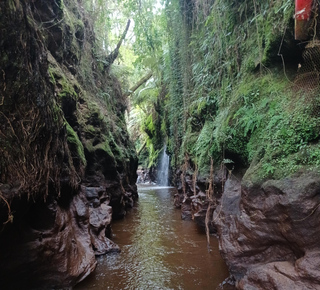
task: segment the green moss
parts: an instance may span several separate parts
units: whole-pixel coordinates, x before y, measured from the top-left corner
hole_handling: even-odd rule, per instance
[[[61,124],[65,121],[62,120],[63,113],[61,108],[54,99],[53,101],[52,99],[52,106],[50,107],[53,117],[54,122],[60,127],[59,124]]]
[[[96,128],[93,126],[89,124],[87,125],[83,128],[83,131],[89,133],[93,135],[91,136],[95,136],[97,133],[98,128]]]
[[[52,67],[50,66],[48,67],[48,71],[50,78],[50,82],[55,86],[56,86],[56,82]]]
[[[109,139],[108,137],[110,148],[112,148],[112,151],[114,155],[117,160],[121,160],[125,159],[126,154],[126,150],[125,148],[121,148],[115,140],[114,137],[114,135],[109,132]]]
[[[274,178],[279,179],[290,175],[299,170],[319,170],[319,145],[315,145],[319,137],[320,118],[314,114],[313,103],[310,103],[309,98],[304,96],[302,92],[294,92],[286,81],[279,75],[274,75],[269,80],[265,77],[257,78],[253,87],[249,82],[248,88],[259,87],[259,95],[247,95],[248,101],[244,98],[239,104],[231,123],[228,128],[233,128],[235,136],[242,135],[249,139],[246,143],[248,154],[248,160],[251,165],[246,175],[246,179],[254,182],[268,178]],[[240,148],[240,141],[238,145]]]
[[[247,166],[252,163],[247,176],[256,181],[268,178],[280,178],[306,167],[318,167],[315,157],[319,151],[312,146],[308,149],[308,153],[303,155],[300,151],[304,146],[308,146],[319,139],[320,118],[314,114],[313,103],[301,93],[294,92],[287,80],[282,74],[269,74],[247,75],[228,96],[229,101],[224,106],[220,106],[214,121],[207,121],[200,132],[191,134],[188,128],[186,132],[188,143],[184,142],[184,149],[192,153],[200,168],[206,164],[211,156],[220,163],[222,157],[237,159],[235,166]],[[308,158],[303,161],[303,156],[314,156]]]
[[[17,10],[17,9],[20,10],[21,6],[20,1],[18,0],[9,0],[8,2],[10,10],[14,12],[18,11]]]
[[[71,73],[67,72],[64,72],[57,62],[52,56],[49,52],[48,55],[48,59],[49,63],[48,70],[48,75],[49,73],[51,83],[54,85],[59,97],[63,98],[64,97],[69,96],[75,99],[77,99],[78,95],[75,90],[74,87],[78,87],[80,90],[80,86],[78,83],[74,78],[69,75]]]
[[[103,143],[99,143],[98,145],[94,146],[93,147],[94,150],[99,149],[101,149],[106,152],[107,155],[112,157],[115,158],[114,154],[113,153],[109,144],[109,140],[106,139]]]
[[[70,123],[66,122],[67,136],[67,142],[75,147],[75,152],[78,157],[85,166],[86,164],[86,159],[85,157],[83,144],[81,142],[77,134],[72,128],[69,124]]]
[[[320,144],[319,144],[301,146],[298,152],[284,156],[286,157],[281,156],[273,158],[266,156],[261,159],[257,163],[253,162],[244,177],[244,182],[246,185],[262,183],[264,180],[271,179],[280,179],[291,176],[299,172],[315,172],[320,173]]]

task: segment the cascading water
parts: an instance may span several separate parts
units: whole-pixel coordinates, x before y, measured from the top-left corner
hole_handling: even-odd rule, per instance
[[[157,177],[157,181],[158,185],[164,186],[168,186],[169,168],[170,157],[166,154],[166,146],[164,146],[163,152],[162,152],[158,168]]]

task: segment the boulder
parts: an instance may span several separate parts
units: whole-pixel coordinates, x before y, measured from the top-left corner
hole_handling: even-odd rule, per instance
[[[320,231],[319,219],[320,215],[320,178],[318,174],[312,173],[305,173],[300,175],[280,180],[269,180],[260,185],[246,185],[234,177],[230,177],[225,184],[225,189],[221,199],[221,203],[217,208],[214,214],[214,219],[218,230],[221,253],[228,265],[231,273],[237,281],[237,289],[320,289],[320,270],[319,266],[320,260],[320,247],[318,242]]]
[[[83,194],[78,194],[73,197],[68,205],[62,205],[54,200],[43,203],[34,204],[25,215],[21,216],[17,215],[13,223],[4,228],[4,232],[0,236],[0,280],[2,289],[30,289],[38,287],[46,288],[65,287],[69,287],[81,281],[91,273],[96,268],[96,262],[94,252],[91,245],[91,238],[89,234],[89,211],[86,199]]]

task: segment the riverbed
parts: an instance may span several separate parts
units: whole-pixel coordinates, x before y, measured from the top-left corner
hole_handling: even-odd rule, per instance
[[[173,198],[176,188],[140,185],[138,188],[139,200],[133,209],[129,211],[123,220],[113,222],[112,229],[113,235],[112,240],[121,247],[121,253],[115,253],[97,257],[98,264],[94,273],[74,288],[77,289],[194,289],[215,289],[229,276],[227,268],[219,253],[217,238],[211,237],[210,241],[210,250],[208,250],[205,233],[192,221],[181,220],[180,211],[173,206]]]

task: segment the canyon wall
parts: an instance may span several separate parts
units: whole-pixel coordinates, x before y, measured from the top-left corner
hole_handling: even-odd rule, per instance
[[[122,218],[137,197],[135,182],[136,176],[137,159],[134,147],[129,139],[125,123],[124,112],[127,106],[119,83],[103,62],[106,52],[98,48],[92,21],[86,12],[81,1],[36,1],[12,0],[0,2],[0,32],[0,182],[0,274],[1,288],[27,287],[58,288],[73,286],[93,271],[96,265],[95,256],[120,249],[109,240],[111,218]]]

